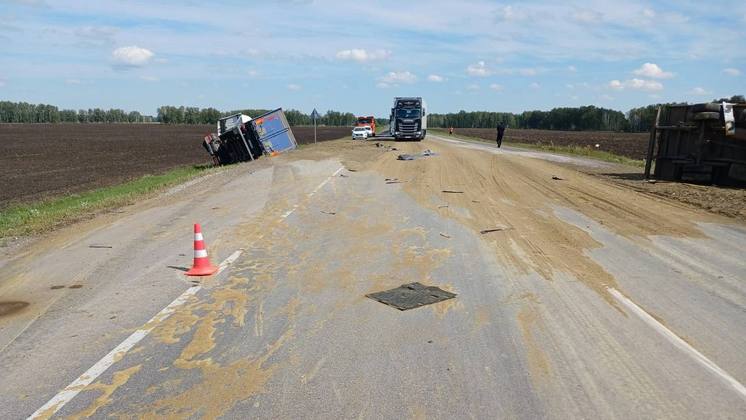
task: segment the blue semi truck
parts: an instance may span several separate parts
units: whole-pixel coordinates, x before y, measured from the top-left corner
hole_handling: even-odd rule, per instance
[[[214,162],[221,165],[256,159],[263,155],[273,155],[297,148],[297,142],[281,108],[279,108],[254,118],[244,114],[235,114],[219,119],[217,123],[217,132],[205,136],[203,146],[213,158]]]

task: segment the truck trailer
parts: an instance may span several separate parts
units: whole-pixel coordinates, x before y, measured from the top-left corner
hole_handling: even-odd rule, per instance
[[[693,182],[726,185],[746,185],[746,103],[737,104],[721,103],[703,103],[691,105],[666,105],[659,107],[656,118],[651,129],[645,169],[645,178],[651,178],[651,165],[655,163],[652,178],[663,180]]]
[[[217,123],[217,132],[205,136],[203,145],[213,159],[216,164],[227,164],[256,159],[263,155],[274,155],[297,147],[297,143],[282,109],[276,109],[253,119],[249,116],[244,114],[236,114],[221,118]]]
[[[427,113],[425,101],[420,97],[396,97],[391,111],[390,124],[390,134],[396,140],[411,140],[420,141],[425,138],[427,130]]]

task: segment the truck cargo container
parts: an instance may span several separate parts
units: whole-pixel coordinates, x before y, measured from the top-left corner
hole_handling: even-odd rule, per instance
[[[662,180],[683,181],[729,185],[746,183],[746,104],[706,103],[691,105],[666,105],[658,109],[656,120],[651,129],[645,171],[646,178],[651,178],[651,163],[655,162],[653,177]]]

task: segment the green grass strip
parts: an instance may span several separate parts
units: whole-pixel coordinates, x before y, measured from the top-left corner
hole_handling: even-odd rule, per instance
[[[550,152],[565,155],[586,157],[598,160],[637,167],[644,167],[644,160],[638,160],[600,150],[586,146],[564,146],[540,144],[532,144],[513,142],[507,139],[502,142],[511,146],[532,150]],[[449,136],[445,130],[439,129],[430,129],[433,133],[446,137],[454,137],[462,140],[493,144],[496,142],[486,139],[456,134]]]
[[[13,205],[0,211],[0,239],[5,238],[40,233],[61,225],[81,220],[93,214],[132,203],[149,195],[169,187],[218,169],[212,169],[207,166],[189,166],[174,169],[159,175],[147,175],[137,179],[120,184],[64,197],[25,204]]]

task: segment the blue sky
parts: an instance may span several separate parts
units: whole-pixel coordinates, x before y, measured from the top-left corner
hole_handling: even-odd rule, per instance
[[[222,109],[269,107],[295,108],[306,112],[331,109],[386,116],[394,96],[424,96],[432,113],[465,110],[513,111],[593,104],[625,111],[632,107],[663,101],[699,101],[746,92],[746,4],[743,0],[714,2],[678,1],[509,2],[478,0],[454,1],[396,1],[358,2],[322,0],[206,1],[2,0],[0,11],[0,100],[52,103],[64,108],[115,107],[153,114],[159,105],[211,106]]]

